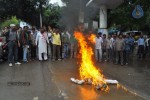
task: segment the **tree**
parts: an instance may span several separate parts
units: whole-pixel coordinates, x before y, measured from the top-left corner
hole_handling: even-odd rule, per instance
[[[59,20],[61,16],[60,15],[61,11],[61,7],[56,4],[49,4],[48,6],[43,9],[43,24],[46,25],[50,25],[54,27],[59,27],[60,25],[59,24]]]
[[[10,16],[16,16],[18,18],[30,23],[30,24],[37,25],[38,25],[37,20],[39,20],[39,17],[36,16],[39,16],[39,12],[42,11],[43,7],[48,5],[49,0],[1,0],[0,3],[0,11],[1,15],[0,16],[0,20],[3,21],[7,19],[8,17],[8,19],[12,17]],[[39,5],[36,4],[40,3],[39,4]]]
[[[109,25],[109,26],[113,26],[111,25],[115,24],[122,27],[120,27],[121,29],[121,31],[132,30],[141,30],[145,31],[149,30],[148,27],[147,27],[150,21],[149,16],[150,16],[149,12],[150,13],[149,7],[150,5],[150,1],[148,0],[132,0],[132,1],[129,5],[129,2],[125,1],[127,2],[125,2],[121,5],[115,9],[110,11],[108,15]],[[135,5],[138,5],[136,4],[140,4],[142,7],[144,11],[144,16],[142,18],[138,19],[133,18],[132,16],[132,12],[134,9]]]

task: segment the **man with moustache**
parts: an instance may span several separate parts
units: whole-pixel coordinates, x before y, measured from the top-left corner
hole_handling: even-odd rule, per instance
[[[10,24],[10,30],[6,33],[5,34],[8,40],[8,58],[9,66],[12,67],[13,66],[12,62],[13,64],[13,57],[16,65],[20,65],[22,63],[18,62],[18,46],[20,46],[20,43],[18,39],[17,32],[15,24]]]

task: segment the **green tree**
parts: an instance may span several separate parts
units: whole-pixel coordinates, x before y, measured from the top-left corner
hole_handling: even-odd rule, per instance
[[[39,20],[39,13],[42,12],[43,8],[44,7],[48,5],[49,1],[50,0],[0,0],[0,18],[1,22],[7,19],[11,18],[11,16],[16,16],[18,18],[28,22],[35,25],[37,25],[40,23],[37,23],[37,20]]]
[[[140,30],[147,31],[149,30],[148,27],[147,27],[150,21],[149,16],[150,16],[149,12],[150,13],[149,7],[150,5],[150,1],[148,0],[132,0],[132,4],[129,4],[129,2],[125,2],[121,5],[115,9],[111,10],[108,15],[109,25],[110,26],[114,25],[114,24],[119,26],[121,30],[121,31],[132,30]],[[144,16],[142,18],[138,19],[133,18],[132,13],[132,12],[134,9],[134,7],[138,4],[140,4],[142,7],[144,11]]]
[[[60,25],[59,24],[59,20],[61,16],[60,15],[61,11],[61,7],[57,4],[49,4],[48,6],[43,9],[43,24],[48,25],[50,25],[54,27],[59,27]]]

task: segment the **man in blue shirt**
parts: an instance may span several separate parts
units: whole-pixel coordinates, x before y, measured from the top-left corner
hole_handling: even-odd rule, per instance
[[[130,50],[133,56],[134,46],[134,44],[135,40],[132,35],[129,37],[129,38],[131,42],[131,48],[130,49],[132,50]]]
[[[142,34],[138,40],[138,50],[139,54],[138,52],[139,56],[139,59],[143,58],[144,60],[144,53],[145,45],[145,41],[143,37],[143,36]]]
[[[128,34],[127,33],[125,40],[124,39],[125,49],[124,47],[125,53],[125,64],[128,65],[129,61],[129,57],[131,49],[131,46],[132,42]]]

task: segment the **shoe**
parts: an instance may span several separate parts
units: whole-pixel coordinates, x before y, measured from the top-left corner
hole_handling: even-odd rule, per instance
[[[18,62],[14,64],[19,65],[22,63]]]
[[[12,67],[13,66],[12,63],[9,63],[9,67]]]
[[[28,63],[28,61],[23,61],[24,63]]]
[[[47,61],[49,59],[44,59],[44,61]]]
[[[61,61],[63,59],[58,59],[58,61]]]

